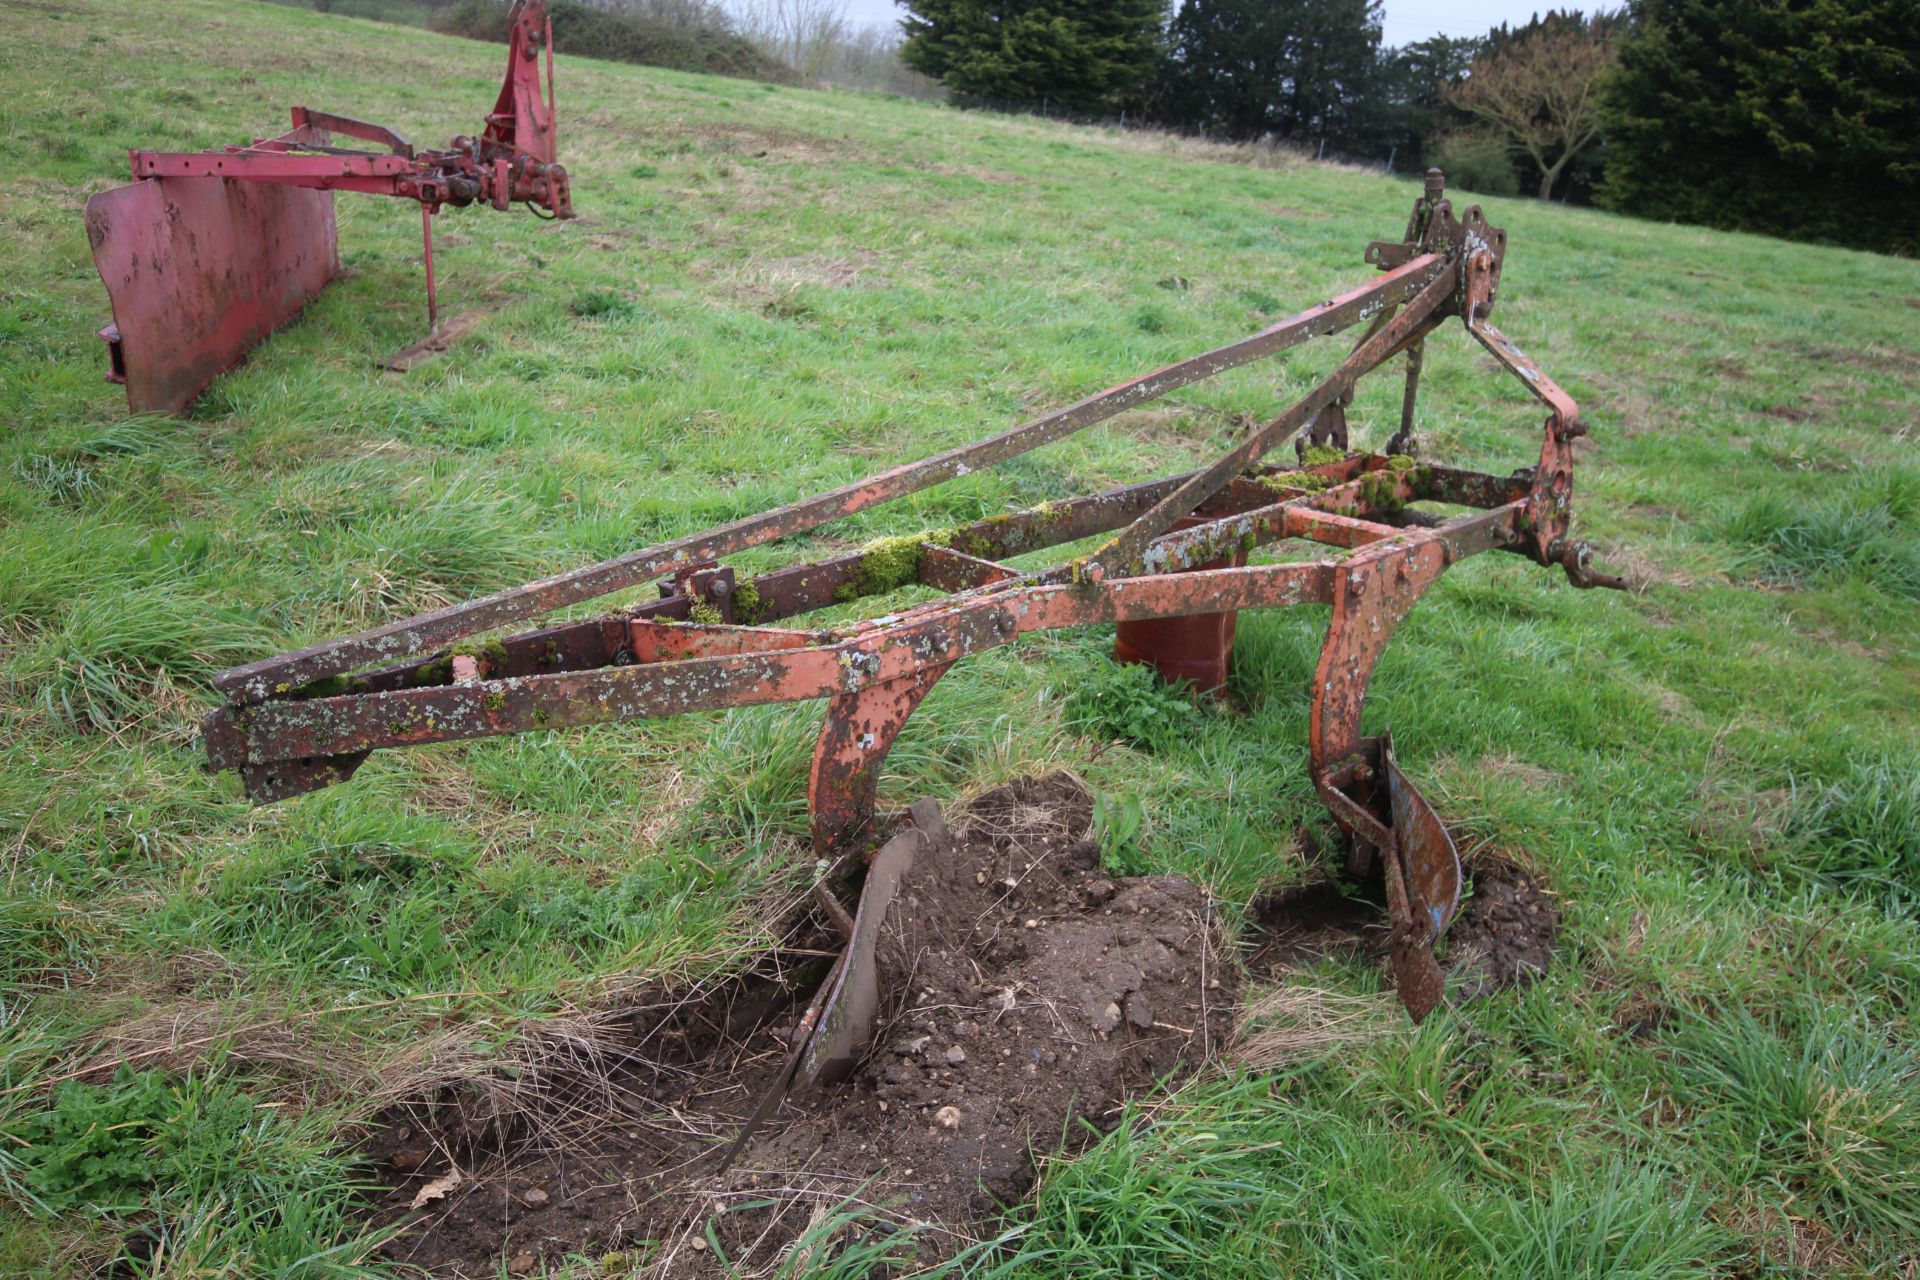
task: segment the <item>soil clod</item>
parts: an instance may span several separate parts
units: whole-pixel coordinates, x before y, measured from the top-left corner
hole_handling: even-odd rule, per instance
[[[1532,875],[1505,859],[1483,856],[1472,870],[1472,893],[1449,932],[1447,951],[1456,1000],[1469,1000],[1511,986],[1529,984],[1548,969],[1560,924],[1560,910]]]

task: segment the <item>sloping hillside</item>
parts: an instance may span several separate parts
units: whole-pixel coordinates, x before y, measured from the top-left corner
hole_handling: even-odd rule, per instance
[[[363,196],[339,198],[345,277],[182,420],[128,419],[93,333],[108,317],[79,216],[86,195],[123,179],[127,147],[208,147],[275,131],[295,102],[391,123],[423,145],[475,130],[498,85],[499,48],[238,0],[0,0],[16,31],[0,130],[0,679],[0,839],[8,874],[0,905],[1,1271],[75,1276],[122,1252],[159,1275],[340,1275],[371,1266],[350,1144],[381,1106],[488,1072],[661,976],[723,969],[770,938],[768,910],[805,876],[805,782],[819,711],[808,704],[376,756],[351,784],[260,811],[203,769],[194,730],[216,670],[749,514],[972,438],[1257,327],[1366,279],[1365,242],[1399,235],[1415,185],[1331,166],[1256,167],[1205,144],[605,64],[560,51],[560,138],[580,217],[560,224],[472,209],[439,220],[441,305],[486,317],[449,356],[399,376],[378,362],[424,329],[417,210]],[[1498,320],[1585,408],[1577,527],[1644,591],[1592,594],[1509,557],[1455,569],[1396,635],[1368,707],[1475,858],[1511,860],[1552,890],[1565,923],[1545,977],[1406,1026],[1375,964],[1345,953],[1288,973],[1258,1054],[1191,1082],[1046,1178],[1000,1255],[1013,1275],[1891,1275],[1919,1242],[1920,742],[1920,264],[1493,200],[1510,242]],[[941,682],[889,760],[883,798],[965,800],[1009,779],[1070,768],[1098,795],[1112,865],[1193,876],[1236,928],[1254,899],[1316,873],[1297,831],[1328,832],[1305,773],[1307,687],[1325,616],[1304,608],[1242,617],[1230,697],[1195,709],[1113,673],[1110,631],[1065,632],[969,660]],[[1331,343],[1188,389],[1044,451],[821,531],[820,551],[1175,471],[1217,453],[1332,364]],[[1429,456],[1504,473],[1537,455],[1540,412],[1455,329],[1429,344],[1422,427]],[[594,1239],[590,1256],[544,1255],[552,1275],[623,1274],[650,1262],[645,1242]],[[1383,443],[1398,409],[1398,381],[1380,378],[1351,410],[1361,443]],[[42,1081],[130,1057],[51,1091]]]

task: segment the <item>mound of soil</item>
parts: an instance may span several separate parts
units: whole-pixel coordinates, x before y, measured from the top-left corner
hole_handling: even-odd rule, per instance
[[[1034,1153],[1079,1147],[1114,1123],[1122,1100],[1204,1060],[1227,1036],[1237,992],[1236,969],[1219,964],[1205,894],[1181,877],[1109,878],[1088,835],[1092,801],[1070,777],[1018,781],[979,798],[956,823],[957,838],[945,856],[921,857],[903,878],[877,948],[882,998],[873,1050],[848,1081],[789,1099],[721,1174],[722,1151],[774,1079],[806,986],[743,978],[696,997],[663,993],[636,1013],[602,1095],[618,1105],[518,1153],[474,1152],[460,1105],[393,1116],[367,1145],[392,1173],[379,1217],[413,1222],[386,1248],[389,1256],[448,1275],[522,1274],[563,1253],[643,1248],[662,1274],[721,1274],[707,1232],[740,1270],[769,1265],[820,1215],[850,1196],[903,1224],[935,1226],[919,1256],[952,1250],[979,1220],[1023,1196],[1035,1177]],[[437,1182],[446,1193],[409,1207]],[[459,1185],[445,1187],[458,1157]]]

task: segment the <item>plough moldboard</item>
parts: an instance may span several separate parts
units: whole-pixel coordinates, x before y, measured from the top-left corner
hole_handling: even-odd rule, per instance
[[[114,322],[99,333],[109,353],[108,381],[124,384],[133,412],[183,413],[217,375],[242,361],[251,348],[297,315],[341,270],[332,192],[344,190],[415,200],[421,206],[429,336],[389,360],[399,368],[450,338],[459,321],[440,326],[433,268],[432,219],[443,207],[485,203],[504,211],[517,201],[558,218],[572,217],[568,176],[556,159],[551,33],[544,0],[516,0],[509,14],[508,62],[499,97],[479,137],[455,137],[446,149],[418,151],[392,128],[296,105],[290,132],[244,145],[193,153],[130,152],[133,183],[98,193],[87,202],[85,220],[93,256],[112,303]],[[337,136],[375,143],[386,151],[357,150],[333,145]]]
[[[1153,650],[1154,623],[1294,604],[1331,605],[1331,622],[1311,690],[1310,766],[1317,791],[1347,841],[1350,871],[1384,876],[1398,994],[1417,1020],[1443,996],[1433,945],[1452,920],[1462,885],[1457,852],[1443,825],[1397,764],[1390,738],[1360,732],[1369,677],[1392,632],[1429,586],[1460,559],[1495,550],[1562,567],[1576,587],[1623,585],[1591,570],[1589,548],[1569,537],[1574,439],[1586,431],[1573,401],[1487,320],[1498,292],[1506,238],[1473,207],[1458,217],[1433,171],[1402,240],[1367,247],[1376,280],[1241,340],[1167,366],[981,441],[761,515],[511,590],[222,673],[215,681],[227,700],[203,725],[211,765],[237,771],[254,801],[272,802],[347,780],[372,750],[767,703],[826,700],[809,786],[813,846],[820,856],[852,868],[884,832],[876,821],[876,783],[891,744],[925,695],[957,661],[1037,631],[1112,622],[1131,628],[1136,654],[1177,669],[1188,654]],[[1175,389],[1356,325],[1362,337],[1327,379],[1202,469],[951,528],[877,542],[862,551],[743,578],[720,557],[787,537],[1033,450]],[[1415,460],[1413,431],[1423,342],[1452,316],[1547,408],[1539,460],[1503,477]],[[1261,459],[1297,435],[1345,446],[1344,411],[1359,377],[1404,355],[1405,392],[1399,428],[1385,448],[1287,469]],[[845,959],[805,1018],[792,1054],[803,1081],[858,1047],[871,1006],[841,1009],[839,993],[862,987]],[[465,644],[455,643],[564,606],[659,578],[662,598],[607,615]],[[807,628],[793,622],[837,603],[885,595],[910,582],[946,592],[941,598],[850,624]],[[1105,535],[1093,551],[1039,571],[1010,568],[1006,559]],[[1278,542],[1319,549],[1318,557],[1247,565],[1246,552]],[[856,943],[863,924],[829,900],[822,904]],[[1422,503],[1469,508],[1467,515],[1439,517]],[[937,828],[937,814],[915,813],[921,833]]]

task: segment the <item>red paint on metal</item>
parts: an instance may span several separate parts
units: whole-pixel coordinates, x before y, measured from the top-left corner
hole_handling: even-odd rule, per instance
[[[1164,682],[1188,685],[1201,694],[1213,694],[1226,685],[1238,615],[1234,610],[1122,622],[1116,627],[1114,661],[1151,665]],[[1243,550],[1193,566],[1201,570],[1245,567],[1247,556]],[[1200,517],[1186,517],[1175,525],[1175,530],[1188,529],[1209,523]]]
[[[560,218],[572,216],[567,174],[555,161],[550,35],[544,0],[515,0],[506,74],[482,139],[456,138],[445,150],[417,152],[396,130],[351,118],[295,106],[291,132],[243,146],[193,153],[129,152],[134,184],[98,194],[87,203],[86,223],[96,262],[113,304],[116,333],[108,335],[109,381],[125,383],[130,410],[179,413],[220,373],[241,361],[249,349],[293,317],[339,270],[331,192],[345,190],[417,200],[422,205],[430,330],[438,322],[430,217],[444,205],[531,203]],[[331,145],[333,133],[387,146],[387,153],[355,151]],[[542,94],[539,50],[547,47],[547,95]]]
[[[131,410],[181,413],[218,374],[240,362],[252,347],[293,318],[340,270],[331,193],[207,177],[153,178],[101,192],[86,202],[86,226],[95,262],[112,302],[116,339],[110,340],[111,380],[124,381]]]
[[[429,328],[430,333],[438,329],[438,313],[432,239],[432,218],[435,211],[433,207],[422,204],[422,217],[423,259],[427,297]]]
[[[535,161],[551,165],[557,158],[556,128],[552,98],[552,52],[551,23],[543,3],[519,5],[510,18],[508,70],[482,139],[483,146],[507,153],[521,153]],[[537,68],[529,75],[528,68],[536,68],[542,48],[546,51],[548,96],[543,100]]]
[[[1395,629],[1424,592],[1442,573],[1449,562],[1445,547],[1437,536],[1413,536],[1403,542],[1375,544],[1337,566],[1330,628],[1314,678],[1309,728],[1310,768],[1324,795],[1328,787],[1324,777],[1331,765],[1360,751],[1362,711],[1373,668]]]
[[[836,857],[853,847],[867,830],[874,811],[880,769],[896,737],[918,705],[952,664],[948,661],[935,663],[890,680],[830,699],[811,767],[808,792],[814,849],[820,858]]]

